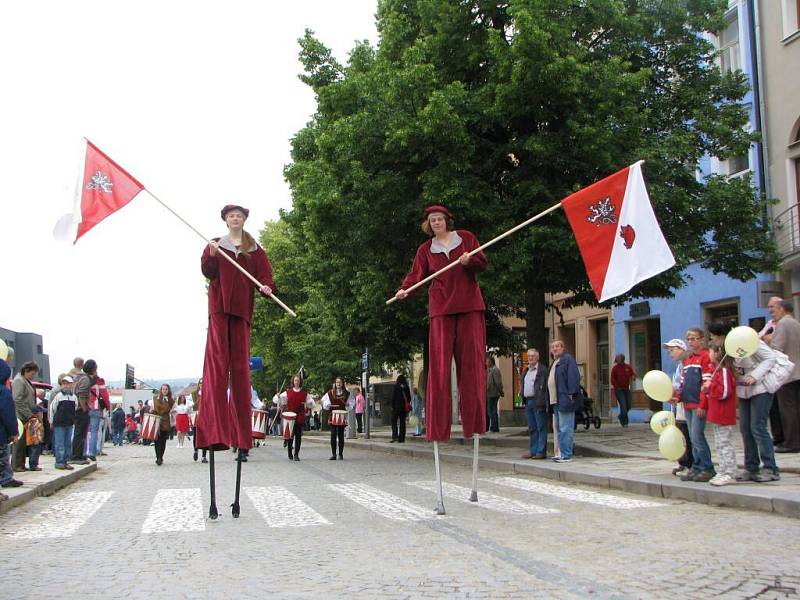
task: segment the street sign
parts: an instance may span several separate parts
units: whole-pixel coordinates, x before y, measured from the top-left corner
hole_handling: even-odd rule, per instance
[[[365,351],[362,355],[362,371],[368,371],[369,369],[369,353]]]

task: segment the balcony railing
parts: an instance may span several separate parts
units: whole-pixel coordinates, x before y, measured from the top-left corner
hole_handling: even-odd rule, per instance
[[[795,254],[800,253],[800,220],[799,218],[800,204],[794,204],[777,215],[774,219],[773,228],[776,245],[781,257],[785,259],[790,256]]]

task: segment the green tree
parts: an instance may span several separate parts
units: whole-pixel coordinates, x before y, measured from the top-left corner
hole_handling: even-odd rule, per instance
[[[617,302],[634,297],[671,295],[684,283],[681,269],[694,261],[743,281],[775,267],[776,255],[761,217],[762,207],[749,180],[697,182],[694,168],[706,152],[723,158],[744,152],[753,139],[744,129],[747,117],[739,103],[747,89],[743,74],[722,74],[715,62],[715,50],[701,33],[722,28],[726,0],[515,0],[508,2],[429,0],[380,0],[378,10],[379,45],[357,44],[343,66],[310,31],[300,40],[303,80],[316,92],[317,114],[292,140],[292,162],[284,171],[293,191],[293,209],[281,217],[301,239],[309,281],[324,282],[326,293],[320,299],[340,325],[343,338],[353,347],[370,346],[378,359],[398,363],[423,346],[426,334],[424,295],[386,307],[384,301],[395,293],[423,237],[418,227],[423,206],[433,202],[446,203],[456,215],[457,227],[469,228],[485,241],[587,185],[639,159],[646,159],[645,173],[657,215],[679,265],[675,269],[643,283]],[[570,292],[573,303],[595,302],[567,220],[560,211],[489,250],[490,270],[480,278],[488,306],[489,343],[507,350],[515,341],[500,325],[502,316],[515,314],[528,320],[527,340],[545,347],[544,309],[547,292]]]

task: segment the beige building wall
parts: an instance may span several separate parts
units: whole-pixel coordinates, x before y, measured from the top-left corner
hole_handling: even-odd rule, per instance
[[[784,296],[794,295],[796,305],[800,290],[800,214],[797,207],[800,200],[800,74],[800,2],[796,0],[758,0],[758,26],[762,104],[769,180],[768,194],[779,201],[773,208],[775,238],[783,261],[781,277],[784,284]]]

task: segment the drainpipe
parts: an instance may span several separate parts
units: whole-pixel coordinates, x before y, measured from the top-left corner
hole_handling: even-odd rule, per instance
[[[761,45],[760,32],[760,22],[756,0],[747,0],[748,16],[748,21],[750,32],[751,74],[754,99],[755,130],[760,133],[761,139],[756,145],[756,150],[759,167],[758,183],[760,196],[762,201],[770,197],[769,181],[766,175],[768,167],[768,144],[767,133],[764,129],[765,117],[764,94],[761,81],[762,66],[760,49]],[[772,220],[773,216],[772,206],[767,206],[765,210],[765,216]]]

